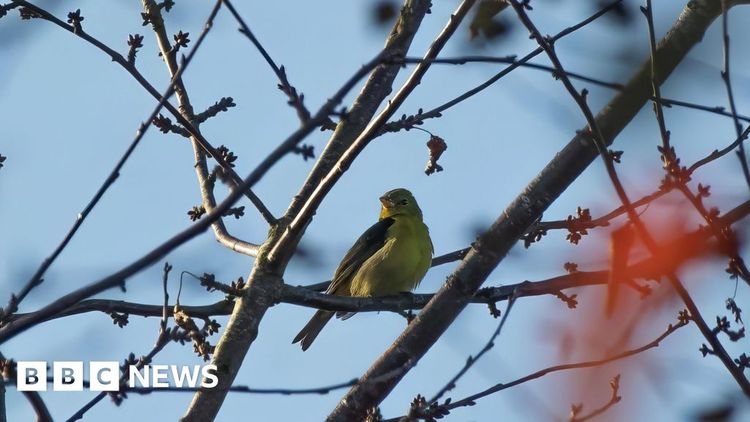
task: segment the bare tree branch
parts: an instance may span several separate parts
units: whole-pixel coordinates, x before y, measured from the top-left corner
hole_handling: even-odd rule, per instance
[[[435,403],[446,394],[456,387],[456,384],[461,377],[485,354],[494,347],[495,342],[506,322],[517,296],[515,294],[510,297],[505,311],[496,329],[492,334],[487,342],[479,352],[474,356],[469,356],[466,361],[463,367],[427,402],[431,404]]]
[[[230,388],[230,392],[237,393],[267,395],[281,395],[285,396],[300,395],[324,395],[336,390],[350,387],[358,382],[357,378],[347,381],[319,387],[303,388],[255,388],[243,385],[234,385]],[[166,392],[189,393],[194,393],[200,390],[202,387],[172,387],[174,386],[157,388],[151,387],[131,387],[128,385],[121,385],[121,389],[118,394],[129,393],[143,395]],[[90,384],[89,380],[83,379],[82,384],[85,388],[89,388]],[[47,377],[47,384],[53,383],[53,378]]]
[[[621,397],[619,395],[619,386],[620,374],[618,374],[610,381],[610,385],[612,392],[609,401],[602,406],[583,416],[578,416],[578,413],[582,410],[583,406],[582,404],[578,406],[573,405],[572,408],[569,422],[582,422],[593,419],[598,416],[604,413],[613,406],[621,401]]]
[[[737,112],[731,80],[730,69],[730,40],[728,28],[728,14],[731,1],[727,0],[722,0],[722,28],[723,50],[724,59],[723,62],[723,68],[721,75],[726,87],[727,95],[731,113],[734,121],[734,125],[738,138],[741,138],[742,126],[739,121],[739,116]],[[750,171],[744,147],[744,142],[739,142],[737,150],[737,154],[746,183],[750,189]]]
[[[226,161],[220,153],[204,141],[200,129],[200,122],[195,119],[192,104],[178,71],[176,52],[170,42],[166,30],[160,7],[152,0],[142,0],[144,12],[148,17],[156,37],[159,50],[171,78],[174,82],[175,95],[179,103],[179,111],[184,120],[191,124],[190,139],[193,147],[195,164],[194,165],[202,200],[202,205],[206,211],[210,211],[217,205],[214,193],[214,181],[210,179],[207,162],[206,151],[218,161]],[[232,250],[252,256],[257,255],[258,249],[257,245],[248,243],[229,234],[221,218],[216,220],[212,226],[217,241]],[[213,24],[213,19],[218,12],[222,2],[218,0],[215,4],[210,17],[205,24],[202,35],[208,32]],[[273,224],[276,218],[262,205],[259,209],[269,223]],[[227,162],[227,166],[222,166],[222,171],[233,166]],[[257,197],[255,202],[262,203]]]
[[[240,32],[247,37],[260,53],[271,68],[279,80],[278,88],[288,97],[288,104],[295,109],[302,125],[310,119],[310,113],[304,104],[304,95],[297,92],[296,88],[289,82],[284,66],[279,67],[270,56],[266,50],[236,10],[230,1],[224,0],[223,2],[240,26]],[[323,128],[331,129],[335,129],[336,125],[329,119],[322,124]]]
[[[733,150],[743,143],[747,139],[750,134],[750,126],[748,126],[740,135],[738,138],[726,147],[720,150],[715,150],[710,154],[702,159],[697,161],[691,166],[687,170],[690,175],[698,168],[720,158]]]

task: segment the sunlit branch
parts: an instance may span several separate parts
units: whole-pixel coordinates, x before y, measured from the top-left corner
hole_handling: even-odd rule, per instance
[[[201,196],[203,209],[209,211],[216,206],[214,190],[215,181],[211,180],[208,169],[206,153],[210,154],[218,161],[226,162],[226,166],[222,166],[222,173],[225,167],[232,169],[232,164],[228,162],[221,153],[210,145],[203,145],[200,123],[194,114],[192,104],[181,76],[177,74],[179,69],[174,48],[169,39],[160,7],[152,0],[143,0],[144,12],[150,22],[156,38],[158,48],[171,78],[174,82],[175,94],[179,104],[180,115],[191,124],[190,138],[194,154],[194,167]],[[232,250],[252,256],[256,256],[258,251],[257,245],[251,244],[229,234],[222,219],[218,219],[212,226],[217,241]],[[212,17],[206,21],[199,42],[203,39],[213,25],[213,19],[222,4],[219,0],[212,11]],[[254,202],[261,204],[258,208],[269,224],[273,224],[276,220],[257,197]],[[233,178],[232,173],[227,173],[229,180]],[[191,52],[195,52],[197,44]],[[238,175],[235,179],[240,180]]]

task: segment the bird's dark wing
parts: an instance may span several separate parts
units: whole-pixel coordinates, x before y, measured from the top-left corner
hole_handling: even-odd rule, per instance
[[[383,247],[386,241],[386,234],[388,229],[395,221],[391,218],[386,218],[377,222],[364,232],[346,254],[337,268],[327,292],[331,294],[338,294],[349,295],[349,292],[336,292],[344,286],[347,286],[353,276],[366,260]]]

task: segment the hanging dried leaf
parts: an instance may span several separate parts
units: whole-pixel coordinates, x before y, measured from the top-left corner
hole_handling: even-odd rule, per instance
[[[425,171],[426,175],[430,175],[436,172],[440,172],[444,168],[437,163],[442,154],[447,148],[447,143],[441,138],[437,136],[432,135],[430,139],[426,144],[429,150],[429,159]]]

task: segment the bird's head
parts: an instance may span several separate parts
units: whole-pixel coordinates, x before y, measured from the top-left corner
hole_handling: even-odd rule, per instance
[[[406,189],[398,188],[387,192],[379,198],[382,205],[380,215],[380,219],[382,219],[399,215],[408,215],[422,217],[422,213],[412,193]]]

